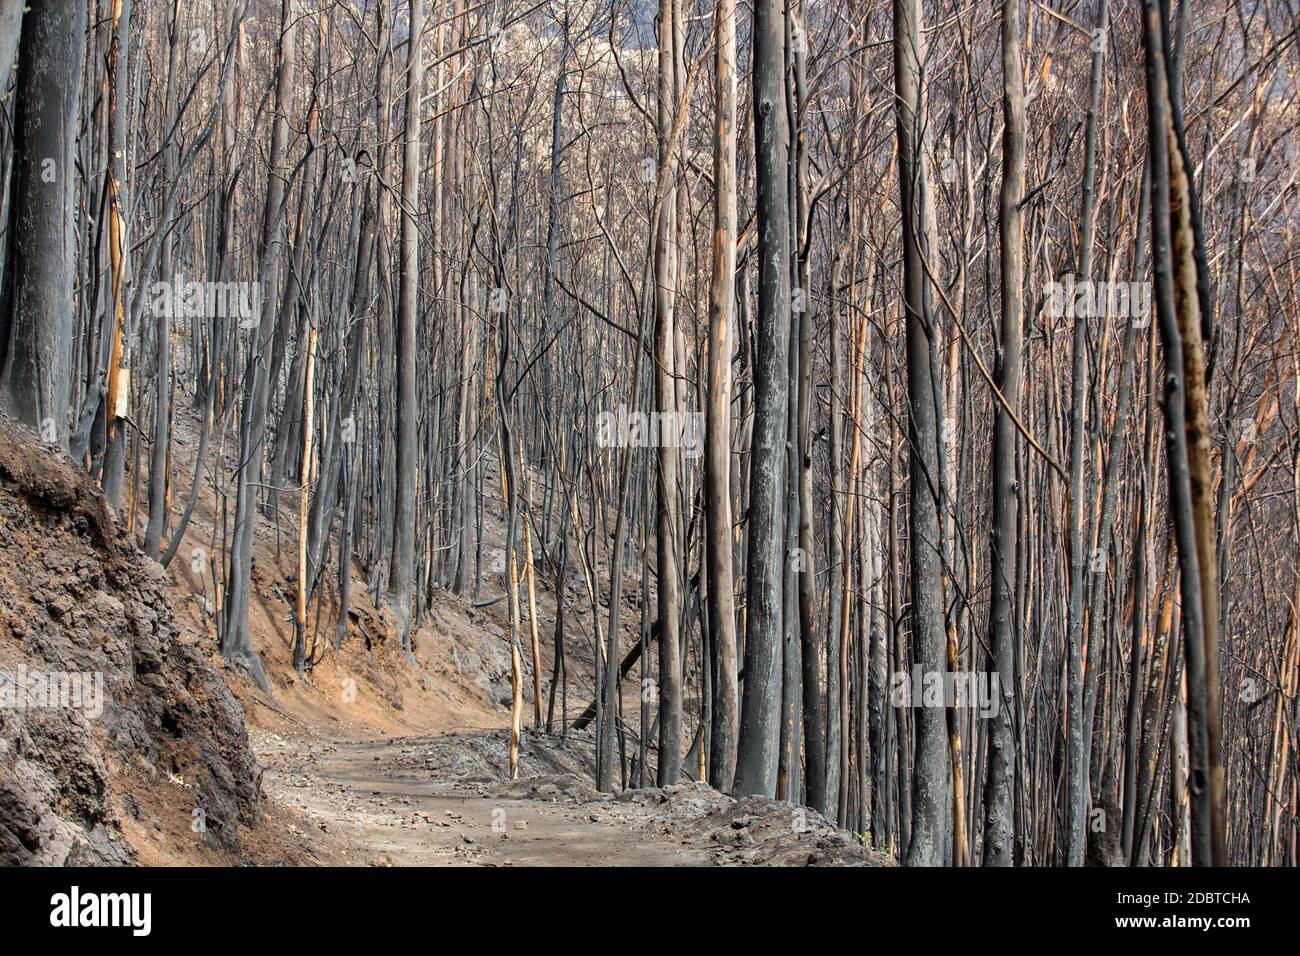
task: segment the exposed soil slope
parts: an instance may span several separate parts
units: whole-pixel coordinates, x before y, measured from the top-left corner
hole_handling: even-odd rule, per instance
[[[9,695],[0,711],[0,864],[118,864],[145,861],[238,859],[246,833],[261,819],[260,769],[250,748],[241,708],[192,635],[174,620],[163,573],[122,535],[96,486],[71,461],[45,447],[14,423],[0,420],[0,677]],[[57,675],[82,696],[46,697],[44,707],[35,695],[46,675]]]

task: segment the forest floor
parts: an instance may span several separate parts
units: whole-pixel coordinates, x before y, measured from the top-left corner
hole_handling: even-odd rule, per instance
[[[532,781],[525,787],[503,787],[495,774],[481,773],[455,737],[350,740],[330,738],[309,731],[291,736],[254,731],[254,748],[267,771],[263,784],[271,798],[308,820],[303,839],[321,843],[316,852],[346,864],[380,866],[431,865],[544,866],[628,865],[649,866],[708,864],[711,858],[705,850],[682,845],[667,834],[629,825],[605,804],[586,804],[594,795],[570,781]]]
[[[270,798],[305,821],[295,829],[310,855],[324,862],[354,865],[555,866],[881,865],[853,836],[826,823],[819,815],[778,802],[754,798],[735,800],[697,782],[603,795],[591,786],[582,755],[590,740],[559,746],[554,739],[531,738],[524,748],[519,780],[505,781],[499,764],[505,757],[501,735],[476,733],[421,737],[345,739],[307,730],[289,734],[253,730],[254,749],[265,768],[264,786]]]

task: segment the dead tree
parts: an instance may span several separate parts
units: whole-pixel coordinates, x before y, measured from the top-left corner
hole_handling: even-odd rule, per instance
[[[8,225],[8,258],[0,304],[0,409],[33,429],[45,440],[67,447],[70,391],[75,232],[72,227],[76,193],[74,155],[81,98],[87,6],[85,0],[34,4],[23,18],[19,50],[14,123],[14,169]]]
[[[758,352],[754,368],[755,412],[749,489],[746,571],[747,605],[744,656],[744,677],[734,792],[775,797],[777,783],[783,627],[782,591],[786,566],[785,478],[789,380],[790,280],[790,211],[786,176],[790,135],[784,75],[786,25],[783,4],[777,0],[758,0],[754,8],[752,61],[757,191],[759,281],[757,323]]]

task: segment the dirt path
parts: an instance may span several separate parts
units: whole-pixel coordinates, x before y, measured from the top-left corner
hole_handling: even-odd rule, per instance
[[[666,832],[655,832],[629,822],[624,805],[609,806],[579,789],[561,790],[557,784],[544,782],[524,785],[541,790],[525,798],[490,791],[503,785],[476,771],[480,765],[458,737],[404,737],[362,741],[333,740],[306,733],[290,736],[253,731],[254,746],[267,769],[262,786],[271,798],[299,814],[314,831],[303,838],[320,840],[340,862],[357,865],[576,866],[601,865],[654,866],[706,865],[714,861],[711,850],[689,846]]]

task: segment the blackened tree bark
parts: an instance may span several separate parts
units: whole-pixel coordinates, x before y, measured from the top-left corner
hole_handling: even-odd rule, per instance
[[[168,309],[155,317],[156,355],[155,384],[155,413],[153,425],[153,442],[149,473],[148,510],[144,549],[146,554],[155,559],[159,558],[167,515],[168,464],[171,426],[169,391],[170,379],[172,317]],[[164,101],[168,111],[168,131],[173,127],[180,45],[180,0],[174,0],[169,27],[169,49]],[[174,243],[170,234],[164,241],[160,263],[160,280],[169,287],[174,277]],[[170,135],[163,148],[164,181],[170,184],[177,176],[177,145]]]
[[[416,378],[416,336],[419,258],[416,215],[419,198],[420,110],[423,71],[422,64],[423,0],[410,1],[401,200],[400,279],[396,334],[397,431],[393,545],[387,602],[393,614],[405,656],[413,662],[411,639],[415,547],[418,420]]]
[[[754,368],[755,410],[748,519],[746,640],[744,654],[744,683],[734,792],[739,794],[775,796],[778,759],[783,619],[782,587],[785,568],[785,496],[790,308],[790,216],[787,177],[789,134],[784,73],[785,19],[781,0],[756,0],[753,24],[753,85],[757,194],[759,280],[758,301],[758,353]]]
[[[14,123],[14,165],[5,288],[0,304],[0,409],[38,432],[43,438],[67,447],[73,309],[74,253],[77,227],[73,215],[75,188],[74,154],[81,106],[82,73],[85,54],[87,3],[83,0],[32,4],[22,21]]]
[[[229,662],[246,669],[264,691],[270,690],[261,660],[252,645],[248,621],[256,511],[256,498],[263,461],[269,384],[268,352],[275,325],[274,315],[283,245],[279,235],[284,220],[289,126],[288,112],[292,107],[295,64],[296,20],[293,0],[282,0],[279,54],[275,101],[276,111],[272,126],[267,184],[260,247],[261,310],[251,331],[248,358],[244,376],[244,393],[240,432],[240,466],[237,473],[236,513],[230,555],[225,604],[226,617],[222,643],[222,656]]]
[[[946,660],[938,493],[940,480],[937,406],[933,371],[934,329],[927,288],[927,270],[922,258],[930,254],[929,225],[925,211],[928,186],[925,152],[922,70],[924,51],[919,0],[894,0],[893,43],[904,273],[903,302],[906,313],[906,345],[909,421],[910,559],[912,582],[911,618],[915,664],[927,675],[943,673]],[[915,702],[917,751],[911,835],[906,864],[933,867],[945,863],[951,773],[945,709]]]

